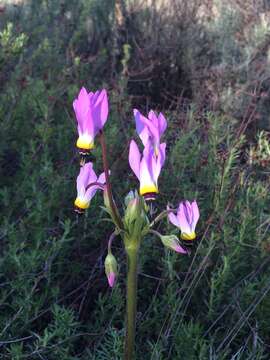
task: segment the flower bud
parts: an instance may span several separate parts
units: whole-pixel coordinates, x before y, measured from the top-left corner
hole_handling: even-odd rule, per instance
[[[129,193],[125,200],[126,204],[129,199],[125,212],[124,219],[125,228],[131,237],[136,238],[141,238],[142,233],[147,227],[149,223],[146,215],[144,199],[136,192],[133,193]]]
[[[125,213],[125,221],[127,225],[128,225],[135,221],[138,217],[142,209],[141,210],[141,206],[140,201],[138,197],[134,197],[128,204]]]
[[[110,287],[113,287],[115,284],[117,273],[117,262],[115,258],[112,254],[113,253],[108,253],[108,254],[105,259],[105,271],[108,281]]]
[[[161,234],[160,238],[164,246],[174,250],[175,251],[179,253],[186,254],[187,254],[187,251],[183,248],[182,248],[176,235],[166,235],[162,236]]]
[[[128,206],[129,202],[134,199],[137,194],[131,190],[125,197],[124,201],[126,206]]]

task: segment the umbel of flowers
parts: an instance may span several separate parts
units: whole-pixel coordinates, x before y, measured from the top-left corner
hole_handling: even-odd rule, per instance
[[[140,244],[148,234],[154,234],[159,238],[164,246],[180,254],[187,254],[188,252],[184,245],[191,244],[196,237],[195,229],[199,218],[199,210],[196,200],[190,202],[186,200],[179,203],[178,209],[172,209],[168,207],[162,211],[155,219],[150,219],[149,202],[155,200],[159,193],[158,179],[166,158],[166,143],[160,141],[167,127],[167,122],[162,113],[158,114],[151,110],[146,117],[134,108],[134,115],[137,134],[141,141],[140,148],[134,140],[130,141],[128,161],[131,169],[139,181],[138,190],[132,191],[125,197],[125,212],[121,214],[113,198],[110,180],[110,173],[107,159],[106,146],[103,128],[107,120],[109,111],[108,99],[106,90],[92,92],[82,88],[73,103],[77,122],[78,136],[76,144],[79,153],[83,158],[77,180],[77,196],[74,202],[75,211],[81,214],[91,206],[91,200],[98,191],[103,191],[104,204],[113,222],[114,227],[108,241],[108,253],[105,259],[105,271],[110,288],[115,285],[118,274],[117,260],[112,252],[112,243],[116,237],[121,237],[127,256],[126,309],[126,330],[124,359],[130,360],[134,357],[137,298],[137,272]],[[102,148],[103,170],[97,176],[92,162],[87,161],[87,157],[94,148],[96,143],[97,137]],[[161,234],[153,228],[157,222],[166,217],[176,227],[180,230],[179,236],[172,234]]]

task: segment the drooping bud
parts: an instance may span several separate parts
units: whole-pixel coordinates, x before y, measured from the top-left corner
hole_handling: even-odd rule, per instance
[[[116,258],[111,254],[113,253],[108,253],[105,259],[105,271],[108,281],[110,287],[113,287],[115,284],[116,279],[117,275],[117,263]]]
[[[164,246],[169,248],[179,253],[186,254],[188,253],[180,244],[178,239],[176,235],[161,235],[160,238]]]

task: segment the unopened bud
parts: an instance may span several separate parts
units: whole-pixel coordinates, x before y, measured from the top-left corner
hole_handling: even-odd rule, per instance
[[[135,197],[136,198],[131,199],[128,204],[125,213],[125,220],[127,224],[129,224],[136,220],[141,212],[142,211],[140,202],[139,198]]]
[[[178,239],[176,235],[163,235],[165,236],[160,236],[161,242],[162,240],[163,245],[179,253],[186,254],[188,253],[180,244]]]
[[[113,287],[115,283],[117,274],[117,262],[115,258],[112,254],[113,253],[108,253],[108,254],[105,259],[105,271],[108,281],[110,287]]]
[[[142,233],[144,229],[148,226],[149,222],[146,215],[144,199],[135,192],[134,191],[134,195],[131,191],[126,198],[125,201],[127,205],[125,212],[124,219],[125,228],[131,237],[136,238],[141,238]]]
[[[125,197],[124,201],[126,206],[128,206],[129,202],[135,198],[136,194],[136,192],[134,192],[131,190]]]

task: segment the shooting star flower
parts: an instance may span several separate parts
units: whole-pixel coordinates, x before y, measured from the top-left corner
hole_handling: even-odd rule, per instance
[[[158,117],[152,109],[148,114],[148,118],[144,116],[136,109],[134,109],[134,114],[136,125],[136,130],[138,134],[141,139],[144,146],[150,141],[154,149],[156,157],[158,156],[158,152],[160,145],[160,139],[162,135],[165,131],[167,127],[167,122],[165,118],[161,112]]]
[[[130,144],[129,155],[129,163],[131,168],[139,180],[140,182],[140,195],[144,196],[146,200],[154,199],[156,194],[158,193],[158,178],[165,160],[165,155],[166,143],[161,143],[158,149],[158,154],[159,155],[155,156],[153,148],[149,142],[146,143],[142,156],[139,150],[137,145],[133,139]]]
[[[176,216],[173,212],[169,212],[168,216],[171,223],[177,227],[180,228],[181,232],[181,238],[184,240],[191,241],[195,239],[196,237],[195,228],[200,216],[198,206],[196,201],[195,200],[191,203],[188,201],[180,202]],[[170,210],[169,207],[168,210]]]
[[[80,91],[77,99],[74,100],[73,105],[78,125],[78,135],[79,135],[76,146],[77,146],[81,154],[88,154],[90,150],[94,149],[94,139],[97,133],[102,129],[104,125],[107,120],[108,114],[108,100],[106,90],[96,91],[95,93],[91,92],[88,93],[84,86]]]
[[[75,211],[82,213],[90,206],[90,202],[93,197],[98,189],[102,189],[103,190],[105,182],[105,174],[103,173],[98,177],[93,169],[93,165],[90,161],[80,168],[80,172],[77,178],[77,197],[74,203],[75,207]]]

